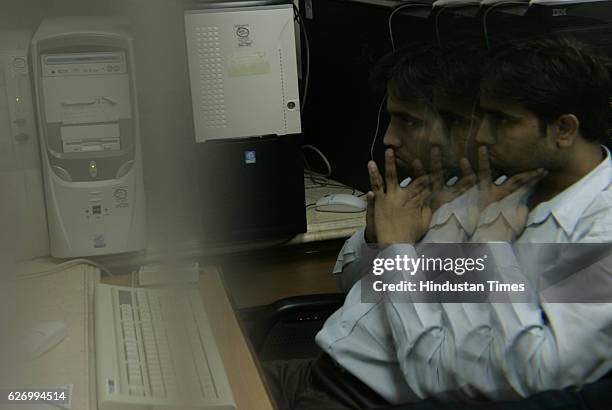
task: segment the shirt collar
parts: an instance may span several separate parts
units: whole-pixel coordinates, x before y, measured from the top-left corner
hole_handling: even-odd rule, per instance
[[[455,216],[457,219],[463,230],[471,234],[474,231],[477,218],[473,215],[477,206],[478,190],[477,186],[474,186],[456,198],[452,201],[443,205],[433,214],[429,227],[430,229],[436,226],[445,224],[451,216]]]
[[[556,221],[568,235],[573,232],[578,221],[582,215],[598,194],[609,186],[612,180],[612,161],[610,157],[610,152],[607,148],[602,146],[605,151],[605,158],[600,164],[589,173],[556,196],[549,201],[541,203],[528,215],[527,226],[542,223],[552,214]]]

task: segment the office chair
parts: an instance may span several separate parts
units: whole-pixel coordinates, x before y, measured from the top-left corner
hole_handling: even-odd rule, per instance
[[[252,344],[261,361],[301,359],[314,357],[321,351],[313,340],[316,334],[321,328],[325,320],[342,305],[345,295],[341,293],[298,296],[282,299],[269,305],[241,310],[240,314]],[[586,385],[580,391],[554,390],[542,392],[522,400],[498,402],[482,401],[473,401],[457,403],[442,403],[432,399],[410,404],[391,405],[376,409],[395,410],[603,410],[612,410],[612,371],[599,381]]]
[[[342,293],[333,293],[298,296],[282,299],[269,305],[252,308],[242,309],[240,315],[252,345],[261,361],[298,359],[315,357],[320,351],[314,340],[316,334],[322,327],[326,319],[341,306],[346,295]]]

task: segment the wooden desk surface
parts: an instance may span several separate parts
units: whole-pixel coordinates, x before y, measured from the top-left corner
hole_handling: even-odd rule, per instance
[[[307,223],[307,232],[295,236],[286,244],[295,244],[337,239],[350,237],[356,230],[366,224],[365,211],[353,213],[337,213],[316,211],[314,206],[309,206],[306,211]],[[363,193],[333,180],[328,180],[328,185],[320,185],[314,184],[309,178],[305,177],[305,198],[307,206],[315,203],[324,196],[328,195],[341,193],[359,195]],[[361,197],[364,201],[366,197]]]
[[[212,329],[226,369],[227,374],[238,410],[248,409],[259,410],[274,408],[268,395],[256,362],[238,322],[218,272],[215,268],[205,268],[200,277],[200,290],[210,324]]]
[[[203,302],[226,372],[238,410],[266,410],[274,408],[269,397],[255,358],[251,351],[239,324],[218,271],[215,267],[207,267],[201,272],[199,286]],[[104,278],[103,283],[119,285],[128,285],[131,280],[130,275],[123,275]]]

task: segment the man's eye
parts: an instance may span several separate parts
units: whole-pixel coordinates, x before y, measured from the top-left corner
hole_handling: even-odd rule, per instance
[[[419,125],[419,121],[418,121],[413,118],[405,117],[401,117],[401,121],[404,126],[411,127],[415,127]]]
[[[503,114],[490,114],[489,116],[489,120],[493,123],[497,124],[504,125],[512,123],[513,119]]]

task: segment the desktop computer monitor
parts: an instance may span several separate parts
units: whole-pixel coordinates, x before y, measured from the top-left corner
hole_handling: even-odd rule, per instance
[[[198,172],[200,180],[200,194],[202,206],[202,225],[206,243],[210,244],[261,239],[289,238],[298,233],[306,231],[305,201],[303,167],[301,162],[299,138],[295,136],[273,136],[262,138],[212,141],[198,145]]]

